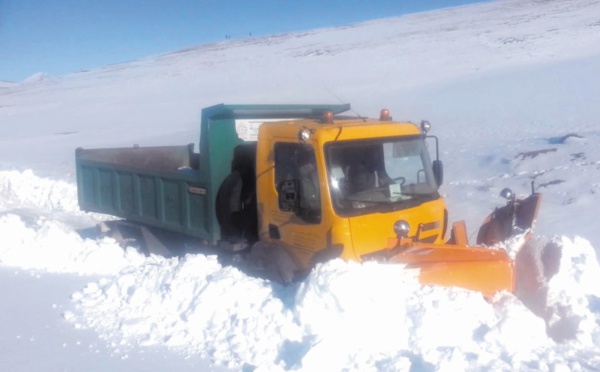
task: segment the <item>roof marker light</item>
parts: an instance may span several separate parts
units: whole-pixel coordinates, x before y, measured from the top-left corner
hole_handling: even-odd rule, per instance
[[[385,109],[382,109],[380,112],[380,121],[391,121],[392,119],[392,118],[390,114],[389,110]]]
[[[332,124],[334,121],[334,115],[332,111],[327,111],[323,114],[321,122],[327,124]]]

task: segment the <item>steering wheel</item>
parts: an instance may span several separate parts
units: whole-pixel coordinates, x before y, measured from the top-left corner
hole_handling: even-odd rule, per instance
[[[392,178],[392,181],[396,182],[397,181],[401,181],[400,184],[402,186],[404,185],[406,181],[404,177],[400,176],[401,177]]]

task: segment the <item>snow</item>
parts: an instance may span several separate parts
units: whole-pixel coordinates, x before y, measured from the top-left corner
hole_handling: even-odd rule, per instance
[[[31,84],[38,83],[46,81],[51,81],[52,77],[48,74],[43,72],[39,72],[30,76],[23,80],[23,83],[27,84]]]
[[[36,82],[0,85],[0,275],[4,283],[0,364],[11,370],[260,370],[591,370],[600,368],[600,269],[597,258],[600,241],[594,210],[600,201],[600,78],[599,21],[600,3],[589,0],[550,1],[506,0],[302,33],[216,43],[137,61],[59,77],[36,76]],[[414,272],[397,265],[333,261],[317,266],[305,280],[288,287],[247,275],[236,263],[226,264],[213,255],[196,254],[170,258],[141,255],[134,247],[122,247],[114,240],[91,233],[95,224],[111,217],[78,211],[74,169],[74,148],[162,145],[198,143],[200,108],[218,103],[352,103],[356,112],[374,117],[385,106],[396,119],[430,120],[440,141],[446,183],[441,187],[452,220],[465,219],[472,235],[488,213],[503,202],[496,196],[506,186],[522,197],[530,192],[532,183],[544,195],[533,242],[518,253],[519,238],[505,244],[516,261],[519,288],[515,294],[503,293],[490,300],[467,290],[419,285]]]
[[[0,89],[5,88],[12,87],[16,85],[17,84],[12,82],[6,81],[4,81],[0,80]]]

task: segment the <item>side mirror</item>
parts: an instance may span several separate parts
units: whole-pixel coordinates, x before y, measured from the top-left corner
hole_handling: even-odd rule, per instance
[[[279,207],[282,211],[291,212],[297,212],[299,205],[299,182],[294,179],[290,180],[285,180],[280,182],[278,186],[278,196]]]
[[[442,185],[443,181],[443,164],[441,160],[434,160],[432,163],[433,172],[435,180],[438,186],[438,187]]]

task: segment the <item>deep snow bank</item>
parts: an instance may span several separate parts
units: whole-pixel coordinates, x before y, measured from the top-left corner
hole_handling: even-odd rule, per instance
[[[330,370],[350,369],[365,370],[427,368],[460,370],[471,369],[534,369],[579,368],[584,364],[600,367],[600,356],[594,349],[600,338],[600,298],[597,286],[600,270],[592,247],[584,239],[560,237],[551,241],[560,252],[559,267],[550,278],[541,277],[540,287],[545,289],[544,313],[536,315],[518,298],[506,292],[487,303],[480,294],[461,289],[422,286],[416,281],[415,272],[406,270],[399,265],[349,263],[338,260],[318,266],[306,280],[293,287],[283,287],[275,283],[248,277],[233,267],[222,267],[214,257],[197,255],[176,259],[155,258],[138,267],[130,267],[114,277],[103,279],[72,295],[78,309],[64,316],[79,327],[92,327],[108,340],[123,349],[134,345],[165,344],[190,354],[200,353],[217,363],[238,367],[244,364],[273,368],[312,370],[316,368]],[[553,339],[560,335],[560,344]]]
[[[124,249],[112,239],[106,238],[96,240],[83,238],[75,229],[81,225],[89,226],[99,216],[80,212],[77,202],[76,186],[66,182],[37,177],[31,170],[22,172],[14,171],[0,171],[0,234],[3,238],[0,247],[0,263],[21,268],[42,270],[52,272],[65,272],[92,275],[113,275],[129,265],[138,265],[145,258],[133,249]]]
[[[65,314],[66,318],[75,322],[76,326],[86,326],[95,328],[101,336],[125,349],[129,346],[161,344],[178,348],[187,353],[202,353],[221,363],[237,366],[245,362],[270,365],[277,360],[280,346],[287,337],[297,338],[300,333],[293,321],[292,316],[275,292],[278,286],[265,281],[247,277],[235,268],[221,266],[214,256],[190,255],[180,259],[166,259],[157,257],[138,267],[131,267],[121,272],[118,276],[88,285],[84,290],[73,295],[73,300],[77,303],[78,311]]]
[[[131,248],[123,249],[111,239],[84,239],[76,232],[74,220],[84,218],[76,205],[75,188],[71,184],[37,178],[30,172],[0,172],[0,233],[4,237],[0,249],[0,263],[40,271],[105,275],[72,295],[74,307],[63,315],[78,328],[92,328],[117,350],[126,353],[128,348],[146,345],[165,345],[187,354],[201,354],[218,364],[239,367],[246,364],[269,369],[329,370],[488,369],[503,370],[526,369],[546,370],[600,368],[600,354],[595,346],[600,340],[600,270],[594,250],[589,242],[579,237],[536,238],[522,253],[515,252],[512,245],[521,244],[518,239],[506,247],[516,258],[518,268],[531,275],[519,277],[517,296],[504,292],[488,303],[480,294],[460,289],[422,286],[416,280],[416,273],[399,265],[349,263],[337,260],[319,266],[302,282],[290,287],[247,276],[234,267],[221,265],[215,256],[189,255],[180,258],[144,257]]]
[[[53,213],[60,212],[79,213],[79,208],[77,202],[77,191],[75,185],[62,181],[38,177],[30,170],[22,171],[5,171],[0,171],[0,210],[4,210],[12,208],[32,208]]]
[[[3,238],[0,247],[0,263],[27,269],[34,269],[60,273],[73,273],[91,275],[115,275],[124,267],[141,263],[145,258],[133,248],[123,249],[112,239],[106,238],[99,240],[84,239],[69,226],[57,221],[42,217],[38,217],[30,221],[23,220],[20,216],[13,214],[0,215],[0,234]]]
[[[593,247],[584,239],[577,237],[572,240],[565,237],[556,237],[552,239],[538,237],[524,248],[517,258],[517,278],[519,278],[517,294],[530,309],[546,321],[548,334],[555,340],[562,341],[574,339],[581,344],[590,345],[597,344],[600,340],[598,329],[600,318],[600,267]],[[529,280],[535,275],[534,286]]]

